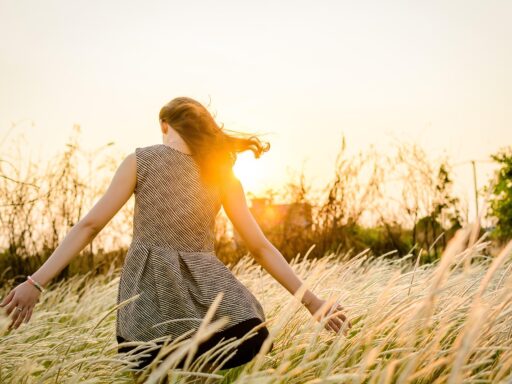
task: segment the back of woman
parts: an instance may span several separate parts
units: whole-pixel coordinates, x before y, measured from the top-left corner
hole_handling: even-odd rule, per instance
[[[199,168],[192,155],[177,150],[164,144],[156,144],[149,146],[135,149],[137,173],[137,183],[134,191],[135,197],[135,207],[133,227],[133,240],[155,245],[167,245],[178,250],[189,251],[214,251],[214,232],[215,218],[221,208],[220,193],[218,186],[208,186],[201,182]]]
[[[217,257],[214,250],[214,232],[215,218],[221,206],[218,187],[204,185],[200,179],[198,166],[191,156],[163,144],[157,144],[136,149],[137,181],[135,192],[134,229],[132,242],[128,250],[120,279],[117,304],[138,295],[137,299],[119,308],[117,319],[117,335],[126,340],[150,341],[158,337],[170,335],[175,338],[198,327],[216,296],[222,291],[223,297],[213,320],[226,316],[229,320],[223,330],[244,320],[255,319],[266,321],[261,305],[251,292],[245,287]]]

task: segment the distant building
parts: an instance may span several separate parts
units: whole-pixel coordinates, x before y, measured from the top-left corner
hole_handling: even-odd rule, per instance
[[[308,230],[312,224],[312,206],[308,203],[276,204],[272,204],[268,198],[253,198],[249,209],[262,230],[266,235],[271,234],[283,234],[296,232],[302,230]],[[242,241],[237,231],[234,228],[234,239],[237,244]]]

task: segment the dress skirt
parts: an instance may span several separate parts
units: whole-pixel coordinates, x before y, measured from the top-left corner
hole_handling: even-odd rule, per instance
[[[245,340],[237,346],[227,351],[224,356],[229,356],[234,350],[235,352],[228,360],[224,361],[221,369],[226,369],[233,368],[248,363],[257,355],[261,348],[263,343],[270,334],[266,326],[259,328],[255,334]],[[208,339],[199,344],[198,348],[192,359],[193,362],[202,355],[220,342],[234,337],[241,338],[257,325],[261,324],[261,320],[257,318],[250,318],[214,334]],[[160,346],[143,354],[148,356],[143,356],[137,361],[135,370],[142,370],[150,364],[156,357],[161,349],[163,342],[159,341]],[[118,345],[118,353],[126,353],[135,348],[135,346],[126,346]],[[175,367],[183,369],[187,357],[185,356]],[[117,342],[120,344],[127,341],[122,337],[117,335]],[[272,341],[269,351],[273,349],[274,344]],[[160,359],[165,359],[165,356]]]

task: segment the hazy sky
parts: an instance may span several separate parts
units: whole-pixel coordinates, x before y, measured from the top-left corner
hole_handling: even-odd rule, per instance
[[[157,118],[161,105],[177,96],[187,95],[208,104],[227,128],[267,134],[273,148],[259,160],[250,160],[252,155],[240,157],[244,169],[255,169],[252,177],[247,171],[241,176],[247,190],[258,191],[270,185],[280,185],[288,169],[297,170],[304,164],[306,176],[319,185],[330,179],[342,132],[351,149],[367,148],[371,143],[383,148],[393,137],[413,141],[428,149],[433,157],[446,152],[456,162],[488,158],[489,154],[512,142],[512,1],[296,1],[48,1],[0,0],[0,139],[25,131],[33,153],[51,154],[61,150],[75,123],[82,125],[84,145],[94,147],[113,141],[127,154],[136,147],[162,142]],[[458,190],[471,197],[470,166],[457,166]],[[484,180],[489,164],[479,165],[479,177]],[[10,132],[11,123],[22,121]]]

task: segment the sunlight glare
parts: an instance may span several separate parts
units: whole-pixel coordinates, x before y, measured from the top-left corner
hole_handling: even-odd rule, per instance
[[[252,152],[244,152],[237,155],[237,159],[235,164],[233,167],[233,171],[244,187],[245,190],[254,190],[258,189],[265,180],[264,168],[262,159],[255,159]]]

